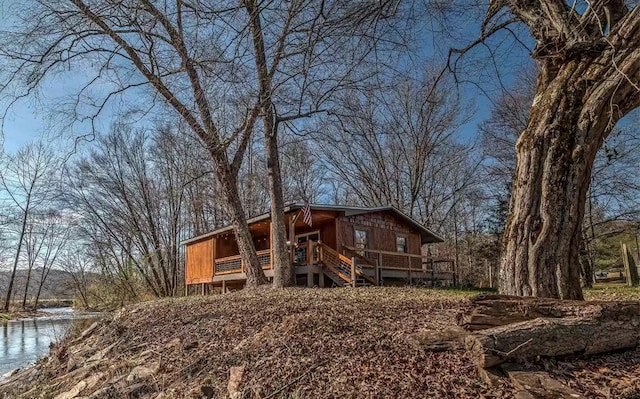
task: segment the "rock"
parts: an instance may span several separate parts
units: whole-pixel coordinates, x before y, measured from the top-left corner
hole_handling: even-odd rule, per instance
[[[231,399],[236,399],[241,397],[241,393],[239,389],[244,374],[245,366],[235,366],[230,368],[230,376],[229,381],[227,387],[228,392]]]
[[[80,393],[85,390],[89,390],[93,388],[103,377],[106,373],[98,373],[87,378],[79,382],[70,390],[59,395],[54,398],[57,399],[70,399],[77,398]]]
[[[500,382],[504,376],[504,375],[499,369],[491,367],[492,368],[478,368],[478,374],[481,380],[483,380],[487,385],[492,386],[497,386]]]
[[[77,397],[82,390],[86,387],[87,384],[84,380],[79,382],[70,390],[56,396],[55,399],[72,399]]]
[[[536,399],[536,397],[534,396],[529,392],[525,390],[520,390],[522,391],[518,391],[514,396],[514,399]]]
[[[96,386],[97,382],[101,380],[105,373],[99,373],[93,375],[88,378],[83,380],[78,383],[70,390],[59,395],[54,398],[57,399],[68,399],[77,398],[80,393],[85,390],[89,390]]]
[[[78,368],[82,360],[75,356],[70,356],[67,361],[66,368],[66,372],[68,373]]]
[[[152,376],[158,371],[159,367],[159,363],[154,363],[148,367],[142,366],[137,366],[133,368],[133,369],[126,378],[126,381],[129,383],[145,380]]]
[[[78,339],[79,340],[81,340],[89,336],[96,330],[99,325],[99,322],[94,322],[94,323],[81,333]]]
[[[12,377],[16,374],[21,370],[20,368],[16,368],[2,375],[1,379],[4,380],[5,380]]]
[[[210,386],[202,386],[201,389],[202,394],[208,399],[212,399],[214,397],[215,393],[214,389]]]
[[[540,399],[571,398],[580,399],[584,397],[559,381],[551,377],[547,372],[528,369],[520,365],[514,364],[503,364],[501,368],[515,386],[523,391],[527,391],[531,396],[523,396],[519,399],[531,398]]]
[[[105,357],[107,353],[111,352],[114,347],[119,343],[117,342],[114,343],[99,351],[92,356],[86,361],[88,362],[92,362],[101,360]]]

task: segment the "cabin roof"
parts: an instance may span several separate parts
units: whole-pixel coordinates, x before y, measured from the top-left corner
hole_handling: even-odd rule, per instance
[[[308,204],[311,210],[318,210],[344,212],[344,216],[349,216],[380,212],[390,212],[400,219],[413,227],[420,232],[422,244],[431,243],[444,242],[444,239],[439,235],[424,226],[413,218],[392,206],[368,207],[344,206],[340,205],[320,204]],[[207,233],[182,241],[179,245],[185,245],[194,242],[229,231],[233,229],[233,225],[228,225]],[[249,225],[263,221],[269,220],[271,216],[270,212],[247,219]],[[293,203],[285,206],[284,211],[285,214],[293,212],[301,209],[306,205],[302,203]]]

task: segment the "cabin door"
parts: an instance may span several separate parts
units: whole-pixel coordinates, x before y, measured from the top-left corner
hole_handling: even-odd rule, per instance
[[[320,238],[320,231],[315,231],[315,232],[297,235],[296,236],[296,242],[295,257],[294,262],[297,264],[303,264],[303,265],[308,263],[308,242],[311,241],[312,243],[312,259],[313,263],[318,263],[318,255],[317,244]]]

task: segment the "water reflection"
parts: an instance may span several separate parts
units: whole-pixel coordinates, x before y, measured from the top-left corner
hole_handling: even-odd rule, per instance
[[[75,319],[89,317],[93,318],[97,315],[77,314],[70,312],[57,312],[58,314],[46,317],[10,321],[1,326],[2,334],[0,341],[0,375],[19,367],[32,363],[49,352],[50,345],[62,339]]]

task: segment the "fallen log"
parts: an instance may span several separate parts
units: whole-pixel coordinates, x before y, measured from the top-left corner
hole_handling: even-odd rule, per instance
[[[468,331],[475,331],[540,318],[563,318],[568,317],[597,318],[606,317],[611,313],[628,313],[632,315],[640,313],[640,302],[634,301],[565,301],[552,299],[486,294],[482,294],[471,299],[472,311],[466,314],[461,314],[458,324]]]
[[[485,368],[512,361],[522,361],[537,358],[581,354],[587,355],[634,348],[640,345],[640,302],[606,302],[562,301],[547,299],[519,298],[499,296],[485,296],[472,300],[477,305],[468,318],[463,318],[461,323],[465,328],[474,332],[465,338],[465,346],[473,355],[478,366]]]

